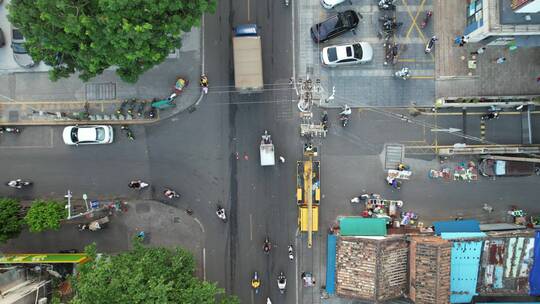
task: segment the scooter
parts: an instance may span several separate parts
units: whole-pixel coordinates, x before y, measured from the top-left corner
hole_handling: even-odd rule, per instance
[[[251,287],[254,289],[256,294],[258,294],[260,285],[261,285],[261,282],[258,276],[258,272],[256,270],[253,275],[253,277],[251,281]]]
[[[422,22],[420,27],[423,29],[427,26],[429,21],[431,18],[433,14],[433,11],[427,11],[425,16]]]
[[[149,184],[144,182],[141,180],[133,180],[135,181],[130,181],[130,184],[129,182],[128,187],[139,190],[141,190],[149,186]]]
[[[406,80],[410,78],[411,77],[409,69],[406,67],[404,67],[400,70],[395,72],[395,77],[402,78],[400,79]]]
[[[171,199],[171,200],[175,198],[179,198],[181,196],[177,192],[171,189],[167,188],[166,188],[163,193],[167,198]]]
[[[6,183],[6,185],[13,188],[20,189],[27,186],[31,186],[33,183],[30,181],[24,181],[20,179],[15,179],[17,180],[12,180]]]
[[[137,111],[137,115],[140,119],[143,116],[145,107],[147,102],[143,101],[141,101],[138,106]]]
[[[435,46],[435,42],[439,39],[435,36],[432,36],[426,45],[425,50],[425,54],[431,53],[434,46]]]
[[[286,8],[287,6],[288,8],[290,0],[284,0],[284,4]]]
[[[499,117],[499,113],[497,112],[490,112],[492,113],[488,113],[481,116],[481,120],[484,121],[490,120],[493,119],[498,119]]]
[[[202,74],[200,78],[200,85],[204,94],[208,94],[208,76],[207,78],[206,74]]]
[[[269,240],[268,236],[266,236],[263,246],[263,251],[268,255],[271,249],[271,244]]]
[[[363,202],[369,199],[370,197],[370,195],[366,193],[356,197],[352,198],[350,202],[352,203],[350,204],[354,204]]]
[[[294,250],[292,245],[289,245],[288,248],[288,255],[290,260],[294,260]]]
[[[379,9],[386,10],[394,10],[396,9],[396,5],[395,5],[393,0],[380,0],[378,4],[379,8]]]
[[[222,206],[218,205],[217,208],[216,215],[225,223],[227,222],[227,218],[225,213],[225,209]]]
[[[339,119],[341,120],[343,128],[344,127],[346,127],[348,123],[349,117],[352,113],[352,112],[351,108],[347,105],[346,104],[342,106],[342,110],[339,114]]]
[[[284,293],[286,289],[286,278],[282,271],[278,276],[277,281],[277,283],[278,287],[281,294],[285,294]]]
[[[0,126],[0,134],[7,133],[19,134],[21,133],[21,129],[16,127],[6,127],[2,126],[1,128]]]
[[[121,128],[122,131],[123,129],[126,133],[126,135],[130,140],[134,140],[135,138],[133,133],[129,127],[130,126],[124,125],[122,125]]]
[[[321,119],[321,123],[323,127],[324,130],[327,130],[328,128],[328,124],[329,118],[328,120],[328,115],[327,111],[324,111],[322,116]]]

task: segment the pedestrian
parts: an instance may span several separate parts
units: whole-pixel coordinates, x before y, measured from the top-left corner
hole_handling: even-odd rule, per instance
[[[507,59],[503,56],[502,56],[500,57],[499,57],[493,60],[494,63],[501,64],[505,62],[506,60]]]
[[[283,156],[279,156],[279,158],[281,162],[281,163],[285,163],[285,158]]]
[[[468,41],[468,37],[462,36],[457,36],[454,41],[459,47],[463,47],[467,42]]]
[[[478,49],[477,50],[470,53],[472,55],[479,55],[483,54],[486,49],[486,47],[482,47]]]
[[[538,77],[537,78],[536,80],[538,84],[539,83],[540,85],[540,76]]]

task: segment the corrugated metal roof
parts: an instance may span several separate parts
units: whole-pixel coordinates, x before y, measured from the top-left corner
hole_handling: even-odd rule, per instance
[[[339,219],[340,234],[343,236],[387,236],[386,219],[374,218],[352,217],[344,217]]]
[[[450,299],[450,303],[470,303],[472,299],[476,294],[476,289],[482,245],[483,241],[464,241],[462,242],[454,242],[452,246],[451,255],[451,283],[450,288],[451,292]]]

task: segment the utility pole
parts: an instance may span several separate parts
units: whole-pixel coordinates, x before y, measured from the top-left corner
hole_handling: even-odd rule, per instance
[[[68,194],[64,196],[68,199],[68,202],[66,206],[64,207],[68,209],[68,218],[67,218],[68,220],[71,219],[71,203],[72,193],[68,188],[67,193]]]

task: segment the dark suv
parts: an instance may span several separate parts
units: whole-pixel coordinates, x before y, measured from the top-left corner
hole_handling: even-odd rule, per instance
[[[347,10],[339,13],[322,22],[311,27],[311,37],[316,43],[320,42],[324,42],[332,38],[339,36],[348,31],[353,30],[356,28],[359,22],[359,16],[355,11],[351,10]]]

